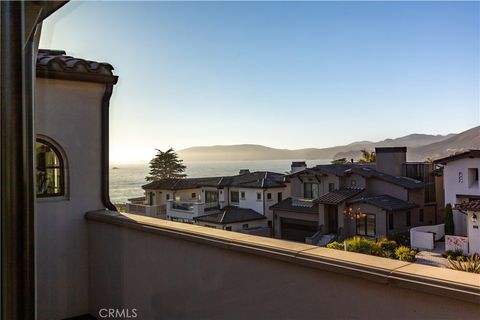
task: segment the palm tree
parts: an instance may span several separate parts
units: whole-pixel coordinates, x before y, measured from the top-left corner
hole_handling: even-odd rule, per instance
[[[363,149],[359,151],[363,152],[362,153],[362,157],[359,161],[359,163],[375,163],[376,159],[376,153],[373,151],[371,151],[371,152],[364,149]]]

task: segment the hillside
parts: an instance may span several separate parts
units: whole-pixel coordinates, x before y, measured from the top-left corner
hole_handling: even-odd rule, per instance
[[[480,149],[480,126],[471,129],[450,137],[442,141],[411,149],[412,155],[412,161],[420,161],[429,158],[435,159],[447,156],[459,152],[465,151],[469,149]]]
[[[480,126],[458,134],[440,135],[413,134],[393,139],[387,139],[378,142],[362,141],[354,142],[347,145],[327,148],[309,148],[292,150],[271,148],[266,146],[250,144],[234,145],[224,145],[193,147],[177,151],[180,158],[189,161],[193,160],[198,161],[223,161],[246,160],[269,160],[298,159],[307,160],[348,158],[359,159],[361,154],[360,150],[364,149],[371,150],[378,146],[405,146],[409,148],[408,153],[408,160],[413,161],[425,160],[427,158],[435,158],[466,149],[475,148],[480,148]]]

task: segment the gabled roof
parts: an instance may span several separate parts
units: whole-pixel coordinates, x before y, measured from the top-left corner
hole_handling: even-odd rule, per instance
[[[441,158],[434,161],[435,164],[441,164],[445,165],[449,162],[467,158],[480,158],[480,150],[478,149],[471,149],[471,150],[464,152],[451,155],[447,157]]]
[[[318,200],[318,202],[322,204],[326,204],[337,205],[362,193],[365,189],[364,188],[356,187],[343,187],[339,189],[328,193],[321,196]]]
[[[39,49],[37,56],[36,67],[36,71],[37,77],[84,81],[90,82],[113,83],[117,83],[118,77],[113,75],[113,66],[107,63],[93,61],[67,56],[65,51],[59,50]]]
[[[374,178],[388,182],[409,189],[424,188],[424,183],[414,179],[402,176],[393,176],[376,170],[374,164],[369,164],[349,163],[347,164],[340,164],[320,165],[300,171],[290,175],[290,177],[302,175],[317,175],[319,176],[329,174],[335,175],[340,177],[344,177],[354,173],[366,178]]]
[[[251,172],[239,175],[231,176],[199,178],[167,179],[158,180],[142,186],[143,189],[164,189],[173,190],[188,189],[206,187],[215,187],[222,188],[227,186],[231,187],[248,188],[264,188],[285,187],[285,175],[278,173],[266,171],[258,171],[256,172]]]
[[[410,209],[418,207],[418,205],[413,203],[407,202],[403,200],[393,197],[389,195],[374,195],[353,199],[346,202],[349,204],[364,203],[369,204],[382,209],[390,211],[394,211]]]
[[[265,216],[251,209],[245,209],[232,206],[228,206],[223,208],[219,212],[207,215],[197,217],[196,220],[205,222],[209,222],[219,224],[226,224],[242,222],[257,220],[266,219]]]
[[[381,172],[369,167],[362,167],[360,168],[352,168],[352,172],[354,172],[366,178],[374,178],[385,181],[389,183],[401,186],[407,189],[416,189],[424,187],[424,183],[418,180],[403,176],[394,176],[387,174]]]
[[[318,201],[314,200],[310,202],[304,202],[291,198],[287,198],[269,207],[273,210],[278,210],[294,212],[298,212],[318,214],[319,212]]]
[[[475,201],[471,201],[458,204],[455,205],[455,209],[459,210],[468,211],[480,212],[480,200],[473,200]]]
[[[174,190],[189,189],[205,187],[217,187],[221,182],[223,177],[207,177],[203,178],[196,178],[174,179],[166,179],[158,180],[154,181],[142,186],[143,189],[154,190],[161,189]]]

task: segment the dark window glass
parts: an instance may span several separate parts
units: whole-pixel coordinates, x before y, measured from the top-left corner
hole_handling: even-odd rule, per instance
[[[331,192],[335,190],[335,184],[333,183],[329,183],[329,192]]]
[[[41,139],[37,139],[36,144],[36,188],[37,197],[49,197],[62,196],[65,194],[64,167],[64,162],[58,150],[50,143]]]
[[[272,194],[271,193],[267,193],[267,199],[270,200],[272,199]]]
[[[153,192],[149,192],[149,205],[153,205],[154,203],[154,194]]]
[[[388,220],[389,230],[393,230],[394,228],[394,217],[393,213],[389,213],[388,218]]]
[[[192,198],[196,198],[196,193],[192,193],[191,196]]]
[[[241,199],[245,199],[245,192],[241,192]]]
[[[420,222],[424,222],[424,209],[420,209],[419,212],[419,220]]]
[[[238,203],[239,201],[239,192],[237,191],[232,191],[230,192],[231,202],[234,203]]]
[[[166,194],[166,200],[168,201],[170,198],[170,194]]]
[[[227,226],[225,230],[230,231],[232,231],[232,227],[231,226]]]
[[[374,214],[370,214],[358,213],[356,217],[356,229],[357,235],[367,236],[374,237],[376,234],[376,217]]]
[[[250,226],[247,224],[243,224],[242,227],[244,229],[246,229]]]
[[[411,226],[411,213],[412,212],[408,211],[406,213],[406,226],[409,227]]]
[[[282,201],[282,192],[278,192],[277,196],[278,200],[278,202]]]
[[[261,200],[261,193],[258,193],[257,191],[257,200]]]
[[[318,184],[314,183],[304,183],[304,197],[309,199],[313,199],[318,198],[319,190]]]

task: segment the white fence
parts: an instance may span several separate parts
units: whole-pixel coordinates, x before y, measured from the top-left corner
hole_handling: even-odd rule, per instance
[[[415,249],[419,249],[434,250],[434,242],[440,240],[444,235],[444,224],[439,224],[437,225],[424,226],[416,227],[410,229],[410,246]]]
[[[461,250],[464,254],[468,254],[468,237],[454,236],[450,235],[446,235],[445,238],[445,248],[447,252],[449,250],[454,251]]]

